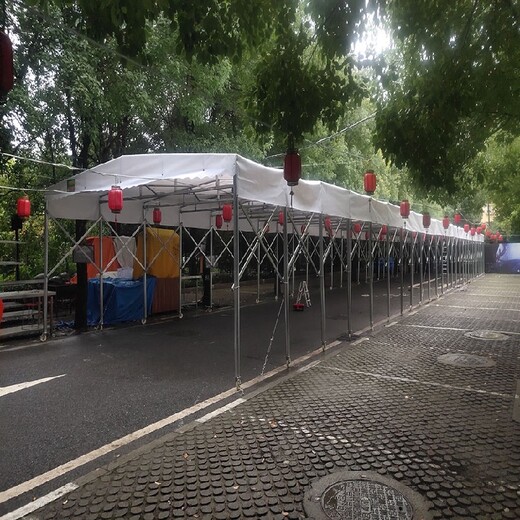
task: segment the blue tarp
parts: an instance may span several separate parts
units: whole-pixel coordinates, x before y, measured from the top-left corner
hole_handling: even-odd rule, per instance
[[[114,278],[103,280],[103,301],[104,315],[103,320],[104,324],[111,324],[130,321],[140,321],[144,316],[143,278],[136,280],[128,280]],[[100,320],[100,283],[99,279],[90,279],[88,286],[87,320],[89,325],[97,325]],[[147,315],[151,313],[153,297],[156,281],[155,277],[147,277]]]

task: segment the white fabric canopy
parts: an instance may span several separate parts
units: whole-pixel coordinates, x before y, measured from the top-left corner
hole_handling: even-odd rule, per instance
[[[121,213],[117,215],[117,222],[139,224],[145,219],[151,223],[153,208],[160,205],[163,225],[176,226],[181,222],[188,227],[208,228],[224,202],[232,202],[232,193],[235,175],[238,197],[243,201],[272,206],[291,207],[290,190],[283,178],[282,170],[264,166],[235,154],[146,154],[122,156],[85,171],[50,187],[46,193],[47,209],[52,218],[95,220],[102,216],[108,220],[115,220],[108,206],[108,192],[114,184],[123,190],[124,205]],[[398,206],[377,200],[324,182],[302,180],[293,189],[292,208],[308,213],[318,213],[394,227],[402,227],[403,223]],[[467,238],[473,241],[483,241],[483,236],[465,234],[462,228],[452,225],[445,231],[440,221],[432,219],[430,228],[424,231],[421,214],[411,212],[405,226],[412,231]],[[250,227],[244,223],[244,229]]]

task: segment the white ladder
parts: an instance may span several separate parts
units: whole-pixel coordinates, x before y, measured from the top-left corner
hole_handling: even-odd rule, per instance
[[[308,286],[306,281],[302,281],[299,285],[298,293],[297,298],[295,303],[300,304],[303,296],[306,306],[309,307],[311,306],[310,294],[309,293]]]

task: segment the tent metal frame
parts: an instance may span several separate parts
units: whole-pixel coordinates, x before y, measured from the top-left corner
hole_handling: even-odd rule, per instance
[[[369,290],[368,308],[370,329],[374,329],[374,276],[387,281],[387,322],[391,319],[391,278],[398,277],[400,284],[400,315],[404,314],[405,272],[410,275],[410,292],[408,310],[433,299],[430,288],[433,281],[436,299],[460,284],[467,283],[484,272],[483,242],[451,236],[414,234],[407,228],[405,219],[402,227],[388,227],[385,236],[381,232],[381,226],[369,220],[362,222],[359,234],[352,231],[355,219],[330,216],[331,227],[325,230],[325,213],[305,212],[285,206],[275,206],[238,197],[238,176],[234,175],[232,190],[226,185],[211,201],[201,196],[207,191],[215,192],[215,186],[182,186],[186,193],[195,197],[195,202],[179,202],[179,225],[172,228],[179,234],[180,245],[179,308],[178,317],[182,317],[182,282],[183,270],[196,254],[202,255],[211,272],[225,254],[233,258],[233,341],[236,389],[240,389],[242,384],[241,363],[241,282],[248,266],[257,263],[257,302],[260,301],[261,266],[266,262],[272,266],[276,281],[275,299],[279,298],[278,287],[280,283],[283,303],[285,363],[288,368],[291,364],[290,299],[295,293],[295,266],[301,258],[305,263],[305,278],[307,282],[312,271],[319,279],[320,303],[320,340],[322,349],[327,348],[325,270],[330,265],[330,290],[337,284],[342,288],[346,276],[345,333],[348,340],[352,339],[352,283],[361,283],[362,263]],[[53,268],[49,268],[49,223],[52,218],[46,208],[44,230],[45,249],[44,278],[44,296],[48,294],[49,277],[97,225],[100,238],[107,224],[110,232],[115,233],[114,227],[100,216],[79,240],[74,239],[58,224],[72,242],[71,248]],[[184,226],[182,219],[184,212],[209,211],[210,219],[201,240],[196,240],[189,228]],[[233,203],[232,233],[230,238],[225,238],[213,224],[213,216],[220,211],[224,203]],[[149,269],[157,257],[159,252],[148,265],[145,253],[141,265],[144,280],[143,289],[144,313],[142,322],[146,324],[148,299],[146,279]],[[160,194],[154,194],[149,185],[144,197],[147,209],[162,203]],[[146,231],[150,226],[143,206],[143,217],[132,236],[143,230],[143,247],[146,252]],[[49,334],[47,296],[44,301],[44,329],[41,340],[46,340]],[[182,248],[183,237],[193,242],[194,250],[184,260]],[[284,224],[271,233],[267,229],[274,223],[277,212],[282,212]],[[419,277],[418,302],[414,297],[414,285],[416,269]],[[214,256],[215,241],[220,241],[222,249],[218,256]],[[109,268],[96,267],[101,277]],[[106,204],[106,194],[99,197],[99,204]],[[334,275],[339,265],[339,279]],[[104,324],[101,311],[100,328]],[[209,252],[204,245],[209,240]]]

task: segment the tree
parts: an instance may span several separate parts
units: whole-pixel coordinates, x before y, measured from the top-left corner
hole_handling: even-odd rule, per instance
[[[479,153],[473,162],[472,167],[475,173],[481,180],[482,187],[485,193],[486,201],[492,203],[495,209],[495,223],[503,233],[520,235],[520,177],[517,172],[520,161],[520,137],[513,138],[506,134],[500,134],[487,141],[485,150]]]
[[[487,2],[468,0],[431,2],[427,0],[388,1],[388,19],[398,43],[397,51],[382,70],[383,79],[377,123],[377,145],[381,147],[386,157],[410,168],[418,184],[441,198],[452,197],[467,189],[464,169],[485,145],[486,139],[502,129],[517,134],[520,129],[520,68],[520,50],[518,30],[519,8],[517,1]]]

